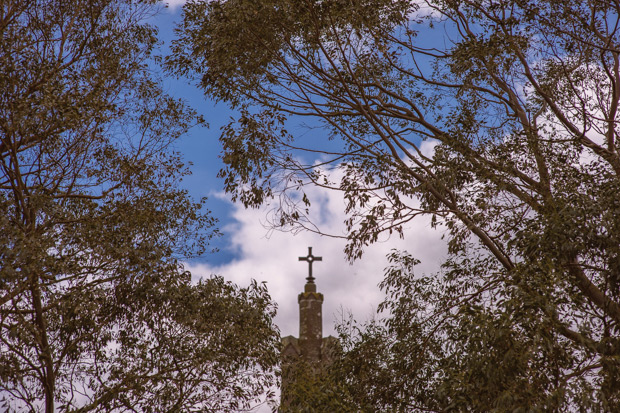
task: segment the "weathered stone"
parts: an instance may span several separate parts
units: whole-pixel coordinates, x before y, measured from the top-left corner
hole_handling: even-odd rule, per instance
[[[308,365],[314,371],[318,372],[333,361],[333,353],[338,341],[334,336],[322,338],[322,304],[324,300],[323,294],[317,292],[317,287],[312,276],[312,262],[321,261],[322,257],[314,257],[310,246],[308,257],[300,257],[299,261],[307,261],[309,265],[309,274],[303,292],[298,295],[300,328],[299,329],[299,339],[292,336],[287,336],[282,339],[282,376],[281,399],[281,410],[286,411],[288,405],[287,398],[287,389],[295,378],[290,375],[290,367],[295,363],[301,361]]]

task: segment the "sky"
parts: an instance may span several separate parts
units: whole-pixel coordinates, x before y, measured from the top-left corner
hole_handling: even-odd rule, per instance
[[[272,205],[257,209],[247,210],[242,205],[232,203],[223,192],[223,182],[216,176],[222,164],[218,156],[221,150],[219,144],[220,129],[234,114],[223,104],[217,104],[205,98],[200,90],[183,79],[165,78],[165,86],[170,94],[184,99],[204,116],[210,128],[192,129],[178,144],[176,149],[184,155],[185,160],[192,163],[192,176],[186,178],[182,184],[196,198],[208,196],[207,206],[219,220],[219,227],[224,235],[213,243],[220,251],[184,263],[196,280],[216,274],[241,286],[247,286],[252,279],[267,283],[268,290],[279,308],[275,321],[283,336],[292,335],[299,336],[299,313],[297,297],[302,290],[308,273],[308,263],[298,261],[299,257],[307,255],[308,247],[313,247],[313,255],[322,257],[322,261],[314,263],[313,269],[318,291],[324,294],[323,315],[323,336],[336,335],[335,326],[338,321],[351,316],[361,323],[375,316],[377,306],[384,298],[378,286],[388,263],[386,256],[393,249],[405,250],[421,261],[417,271],[419,275],[436,272],[446,252],[445,242],[441,240],[442,232],[431,228],[429,219],[416,219],[404,230],[405,238],[387,238],[367,248],[362,258],[352,264],[346,260],[344,250],[346,241],[342,238],[324,237],[308,232],[297,233],[273,231],[266,224]],[[318,188],[306,188],[307,193],[313,201],[311,216],[318,228],[344,237],[345,204],[341,193]],[[171,0],[167,9],[153,19],[153,23],[158,26],[164,45],[162,51],[166,52],[172,38],[174,24],[180,21],[183,1]],[[432,151],[432,144],[425,144],[422,149],[428,152]],[[308,133],[300,127],[292,132]]]

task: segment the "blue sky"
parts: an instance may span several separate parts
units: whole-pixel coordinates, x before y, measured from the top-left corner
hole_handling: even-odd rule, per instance
[[[234,115],[224,104],[217,104],[206,99],[200,90],[183,79],[165,78],[165,87],[170,94],[184,99],[204,116],[210,127],[192,129],[178,144],[176,149],[183,153],[186,161],[191,162],[193,175],[184,180],[183,185],[195,199],[206,195],[209,199],[207,206],[220,221],[219,226],[224,235],[213,243],[220,251],[188,262],[186,266],[196,279],[217,274],[240,285],[247,285],[251,279],[266,283],[279,308],[276,320],[283,336],[298,335],[298,313],[297,294],[303,290],[308,264],[298,261],[298,257],[307,255],[307,247],[312,246],[314,255],[323,256],[323,261],[314,264],[314,273],[319,291],[325,295],[323,310],[324,335],[335,335],[334,324],[351,313],[359,322],[371,318],[383,296],[378,287],[387,264],[386,255],[394,248],[405,249],[423,262],[419,268],[419,274],[437,271],[446,246],[441,239],[441,232],[431,229],[428,221],[420,219],[408,225],[406,239],[386,238],[368,248],[363,258],[351,265],[344,259],[344,239],[323,237],[309,232],[296,233],[272,231],[266,225],[271,205],[255,210],[246,210],[240,205],[232,204],[223,192],[223,182],[215,176],[221,167],[219,138],[221,129]],[[313,202],[311,216],[320,229],[344,236],[344,201],[340,193],[310,187],[309,194]],[[165,43],[161,51],[166,53],[173,36],[173,27],[181,18],[181,0],[177,0],[174,6],[166,9],[152,20],[159,27],[160,36]],[[322,136],[320,130],[309,131],[299,125],[292,125],[287,129],[296,135],[303,134],[314,139]],[[422,150],[432,151],[432,143],[424,143]],[[338,171],[333,171],[334,177],[338,178]]]
[[[178,142],[175,149],[183,153],[185,161],[192,164],[191,169],[192,175],[184,178],[182,186],[190,191],[193,197],[197,199],[205,196],[209,198],[207,206],[221,222],[219,226],[226,225],[232,219],[230,215],[230,203],[213,195],[223,192],[223,181],[215,177],[222,165],[218,156],[220,152],[219,137],[221,127],[228,123],[233,113],[223,104],[218,104],[205,98],[201,90],[190,84],[187,80],[166,76],[164,82],[166,90],[169,94],[187,101],[189,105],[202,114],[210,127],[195,127]],[[176,23],[180,21],[182,10],[181,5],[183,1],[177,1],[154,17],[152,23],[158,27],[160,38],[164,42],[161,52],[167,54],[174,35],[173,30]],[[213,246],[218,247],[220,251],[194,260],[201,263],[207,261],[215,264],[220,264],[234,259],[236,253],[227,247],[230,243],[227,234],[214,240]]]

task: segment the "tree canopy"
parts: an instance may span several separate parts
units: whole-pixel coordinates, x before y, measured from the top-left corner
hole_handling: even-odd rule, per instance
[[[515,409],[613,411],[620,407],[620,197],[619,105],[620,101],[620,4],[605,0],[484,0],[324,0],[217,0],[187,2],[169,68],[192,79],[212,98],[226,102],[241,114],[222,131],[224,169],[220,173],[233,197],[248,206],[257,206],[274,196],[283,201],[277,225],[302,225],[312,201],[303,193],[305,185],[319,185],[343,192],[347,203],[348,257],[360,258],[364,247],[386,232],[407,236],[407,222],[423,214],[446,234],[450,252],[437,275],[414,275],[416,259],[404,251],[393,253],[383,286],[388,296],[383,308],[389,311],[382,328],[372,329],[381,346],[373,369],[351,368],[348,376],[360,395],[371,395],[377,409],[502,411]],[[287,130],[288,121],[301,118],[320,123],[330,144],[297,136]],[[369,344],[368,334],[351,337],[351,351]],[[345,178],[332,183],[328,168],[341,168]],[[361,372],[383,375],[375,380],[360,377]]]
[[[157,67],[157,30],[144,22],[159,8],[150,1],[32,0],[1,2],[0,13],[0,410],[11,411],[226,411],[240,409],[259,399],[275,380],[273,368],[277,361],[278,333],[272,323],[275,308],[263,284],[241,288],[216,277],[193,284],[180,259],[202,254],[216,229],[203,201],[193,201],[178,183],[188,171],[172,144],[189,128],[205,122],[183,102],[164,93]]]

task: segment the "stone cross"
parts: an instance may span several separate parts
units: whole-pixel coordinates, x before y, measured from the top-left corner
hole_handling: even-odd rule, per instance
[[[312,265],[314,261],[322,261],[322,257],[317,257],[312,254],[312,247],[308,247],[308,255],[305,257],[299,257],[299,261],[307,261],[309,265],[309,275],[307,278],[307,282],[310,283],[314,283],[314,279],[315,279],[312,275]]]

